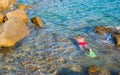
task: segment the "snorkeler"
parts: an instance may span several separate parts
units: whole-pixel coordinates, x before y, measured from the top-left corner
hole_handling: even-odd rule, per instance
[[[88,50],[89,48],[87,42],[85,42],[85,37],[83,37],[80,35],[78,35],[77,38],[74,39],[78,42],[78,46],[79,46],[81,50]]]
[[[83,52],[85,49],[85,51],[89,51],[89,48],[87,42],[85,42],[85,37],[82,36],[78,34],[77,37],[78,38],[72,38],[75,39],[77,41],[78,45]]]

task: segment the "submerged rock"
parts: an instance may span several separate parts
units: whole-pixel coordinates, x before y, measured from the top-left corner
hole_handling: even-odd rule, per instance
[[[107,69],[103,68],[99,68],[98,66],[94,65],[90,67],[88,71],[89,75],[111,75],[109,71]]]
[[[100,73],[100,68],[98,66],[94,65],[90,67],[88,71],[89,75],[96,75],[94,74],[98,75],[96,74]]]
[[[8,46],[12,46],[16,44],[16,42],[20,41],[22,39],[28,35],[29,33],[28,27],[26,25],[23,21],[16,17],[13,17],[11,18],[2,25],[3,27],[3,29],[0,34],[0,46],[6,46],[4,47]]]

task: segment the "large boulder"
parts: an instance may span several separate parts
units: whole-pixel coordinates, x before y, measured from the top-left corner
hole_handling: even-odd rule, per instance
[[[19,18],[25,22],[27,25],[28,21],[28,17],[25,11],[23,10],[21,10],[17,9],[17,10],[9,12],[6,14],[7,19],[10,19],[11,17],[15,17]]]
[[[22,20],[16,17],[13,17],[11,18],[7,21],[1,26],[0,35],[0,46],[2,46],[6,47],[15,45],[17,41],[18,42],[19,41],[28,35],[29,33],[28,27],[26,25]]]
[[[31,22],[41,27],[43,27],[43,23],[41,19],[38,17],[33,17],[31,20]]]
[[[0,12],[1,12],[5,10],[9,9],[9,4],[10,6],[9,0],[0,0]]]

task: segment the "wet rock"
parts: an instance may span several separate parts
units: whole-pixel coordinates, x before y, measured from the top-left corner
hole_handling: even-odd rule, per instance
[[[98,66],[94,65],[90,67],[88,71],[89,75],[110,75],[110,73],[107,69],[103,68],[99,68]]]
[[[33,17],[31,20],[31,22],[35,24],[41,26],[39,27],[43,27],[43,23],[41,19],[38,17]]]
[[[96,74],[100,73],[100,68],[98,66],[94,65],[92,66],[88,69],[88,71],[89,75],[98,75]]]
[[[7,13],[6,15],[7,19],[10,19],[12,17],[16,17],[22,20],[27,24],[28,22],[28,17],[25,11],[24,10],[20,10],[18,9]]]
[[[16,44],[16,42],[20,41],[22,39],[28,35],[29,33],[28,27],[26,25],[23,21],[16,17],[13,17],[11,18],[6,22],[1,26],[3,26],[3,30],[0,35],[0,39],[1,37],[0,42],[0,46],[6,46],[4,47],[8,46],[12,46]]]
[[[25,10],[26,9],[30,9],[32,7],[22,4],[18,4],[18,9]]]
[[[101,35],[107,32],[109,33],[113,33],[115,31],[111,28],[107,28],[104,26],[96,26],[94,30],[94,32],[95,32]]]
[[[119,47],[120,47],[120,33],[115,33],[113,34],[112,35],[113,39],[116,46]]]

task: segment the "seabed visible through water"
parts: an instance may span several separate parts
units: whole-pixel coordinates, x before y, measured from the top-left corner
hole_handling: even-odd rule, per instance
[[[0,71],[1,75],[53,75],[57,72],[58,72],[62,75],[88,75],[87,71],[90,66],[95,65],[106,68],[111,72],[111,75],[117,75],[118,72],[120,72],[120,50],[115,48],[114,44],[113,44],[112,40],[105,41],[109,37],[106,35],[101,36],[93,32],[94,27],[102,25],[103,26],[110,26],[119,27],[120,23],[120,1],[118,0],[92,0],[94,1],[88,0],[50,0],[18,0],[16,1],[19,3],[27,4],[33,6],[33,8],[29,10],[26,10],[27,14],[28,14],[29,18],[31,18],[35,16],[39,16],[42,20],[44,24],[44,28],[40,28],[35,26],[30,22],[29,22],[28,26],[30,30],[30,35],[25,38],[16,44],[16,46],[12,48],[3,48],[6,50],[2,51],[0,48],[1,55],[0,56]],[[89,44],[89,45],[93,50],[96,53],[97,57],[95,58],[91,58],[84,55],[79,48],[74,40],[71,40],[67,37],[76,35],[78,34],[87,35],[87,39],[86,40]],[[7,49],[8,53],[7,54],[6,51]],[[3,55],[2,53],[6,53]]]

